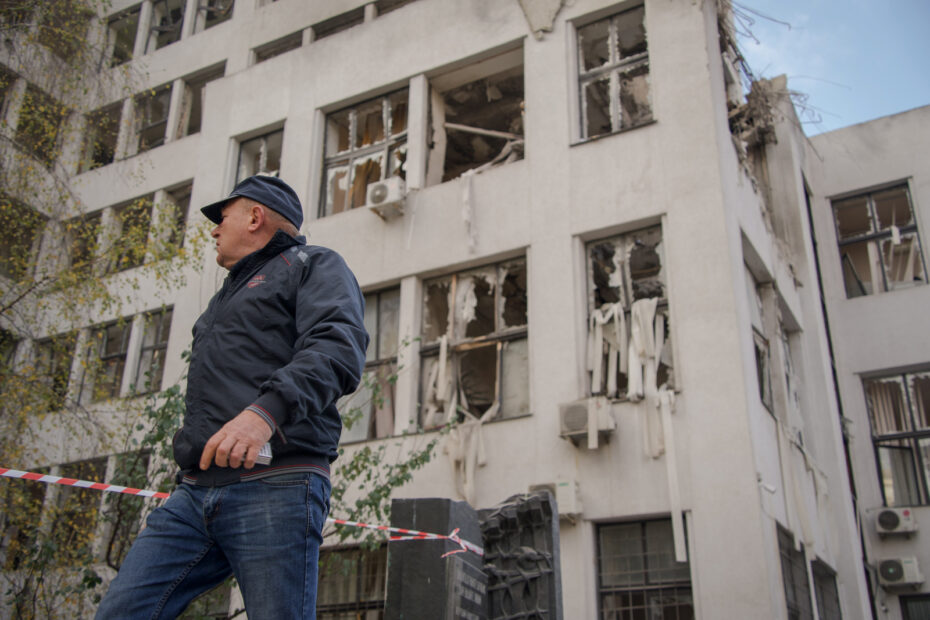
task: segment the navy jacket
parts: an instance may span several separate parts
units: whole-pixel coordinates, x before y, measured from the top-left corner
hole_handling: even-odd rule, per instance
[[[336,455],[342,424],[335,404],[338,398],[355,390],[362,374],[369,337],[363,324],[364,300],[353,274],[338,253],[322,247],[305,245],[303,237],[294,238],[279,230],[264,248],[247,256],[233,266],[224,283],[193,327],[193,344],[188,379],[184,425],[174,437],[174,452],[185,481],[208,485],[220,485],[295,470],[327,472]],[[205,443],[221,427],[247,407],[273,422],[276,430],[271,440],[273,459],[269,466],[256,465],[252,470],[213,467],[200,472],[198,464]]]

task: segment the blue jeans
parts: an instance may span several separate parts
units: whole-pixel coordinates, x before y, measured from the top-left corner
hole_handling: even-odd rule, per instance
[[[151,513],[144,529],[140,532],[97,611],[96,619],[144,619],[176,618],[194,598],[225,580],[230,574],[234,574],[239,584],[250,620],[314,619],[315,613],[321,531],[329,510],[330,482],[325,477],[307,473],[294,473],[219,487],[209,487],[181,484],[163,505]]]

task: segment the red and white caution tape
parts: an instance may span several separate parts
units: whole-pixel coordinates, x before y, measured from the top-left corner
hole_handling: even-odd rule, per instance
[[[458,537],[458,527],[447,535],[438,534],[420,531],[332,518],[328,518],[326,522],[338,525],[383,531],[394,535],[389,536],[389,541],[422,540],[449,540],[459,545],[460,549],[445,553],[442,557],[467,551],[483,556],[484,552],[482,547]],[[0,467],[0,476],[75,487],[92,489],[101,491],[127,494],[142,497],[168,498],[170,494],[168,493],[63,477],[11,469]]]
[[[444,535],[403,528],[399,528],[338,519],[328,518],[326,521],[339,525],[370,529],[396,534],[388,537],[390,541],[418,540],[450,540],[459,545],[461,549],[444,554],[443,557],[466,551],[470,551],[480,556],[484,554],[483,548],[471,542],[462,539],[458,536],[459,528],[454,529],[449,535]]]
[[[47,483],[64,485],[82,488],[88,488],[108,492],[121,493],[143,497],[168,498],[169,494],[167,493],[88,481],[36,473],[4,468],[0,468],[0,476],[30,480]]]

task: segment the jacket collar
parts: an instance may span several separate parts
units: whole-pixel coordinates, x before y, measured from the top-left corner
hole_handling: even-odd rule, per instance
[[[262,248],[240,259],[230,270],[228,277],[234,281],[240,274],[249,272],[255,267],[263,263],[269,258],[281,253],[292,246],[305,244],[306,240],[304,236],[299,235],[294,237],[279,229],[274,234],[267,244]]]

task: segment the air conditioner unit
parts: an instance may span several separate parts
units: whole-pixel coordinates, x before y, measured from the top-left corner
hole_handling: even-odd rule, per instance
[[[367,207],[384,220],[401,215],[403,211],[403,205],[406,194],[406,190],[404,180],[395,176],[368,185],[366,196]]]
[[[601,440],[607,440],[617,426],[612,416],[610,402],[605,396],[595,396],[584,399],[559,405],[560,419],[560,433],[562,437],[570,439],[576,446],[584,445],[589,449],[596,449]]]
[[[920,572],[916,557],[910,556],[905,557],[893,558],[881,560],[878,566],[879,581],[882,586],[886,588],[911,587],[916,587],[923,583],[924,579]]]
[[[528,491],[532,492],[541,489],[547,489],[552,494],[556,501],[558,510],[559,518],[569,520],[573,525],[583,512],[580,491],[580,487],[576,479],[572,479],[566,480],[562,479],[558,479],[553,483],[539,484],[530,486]]]
[[[875,522],[877,533],[882,536],[893,535],[909,535],[917,530],[917,524],[913,512],[910,508],[885,508],[880,510],[876,513]]]

